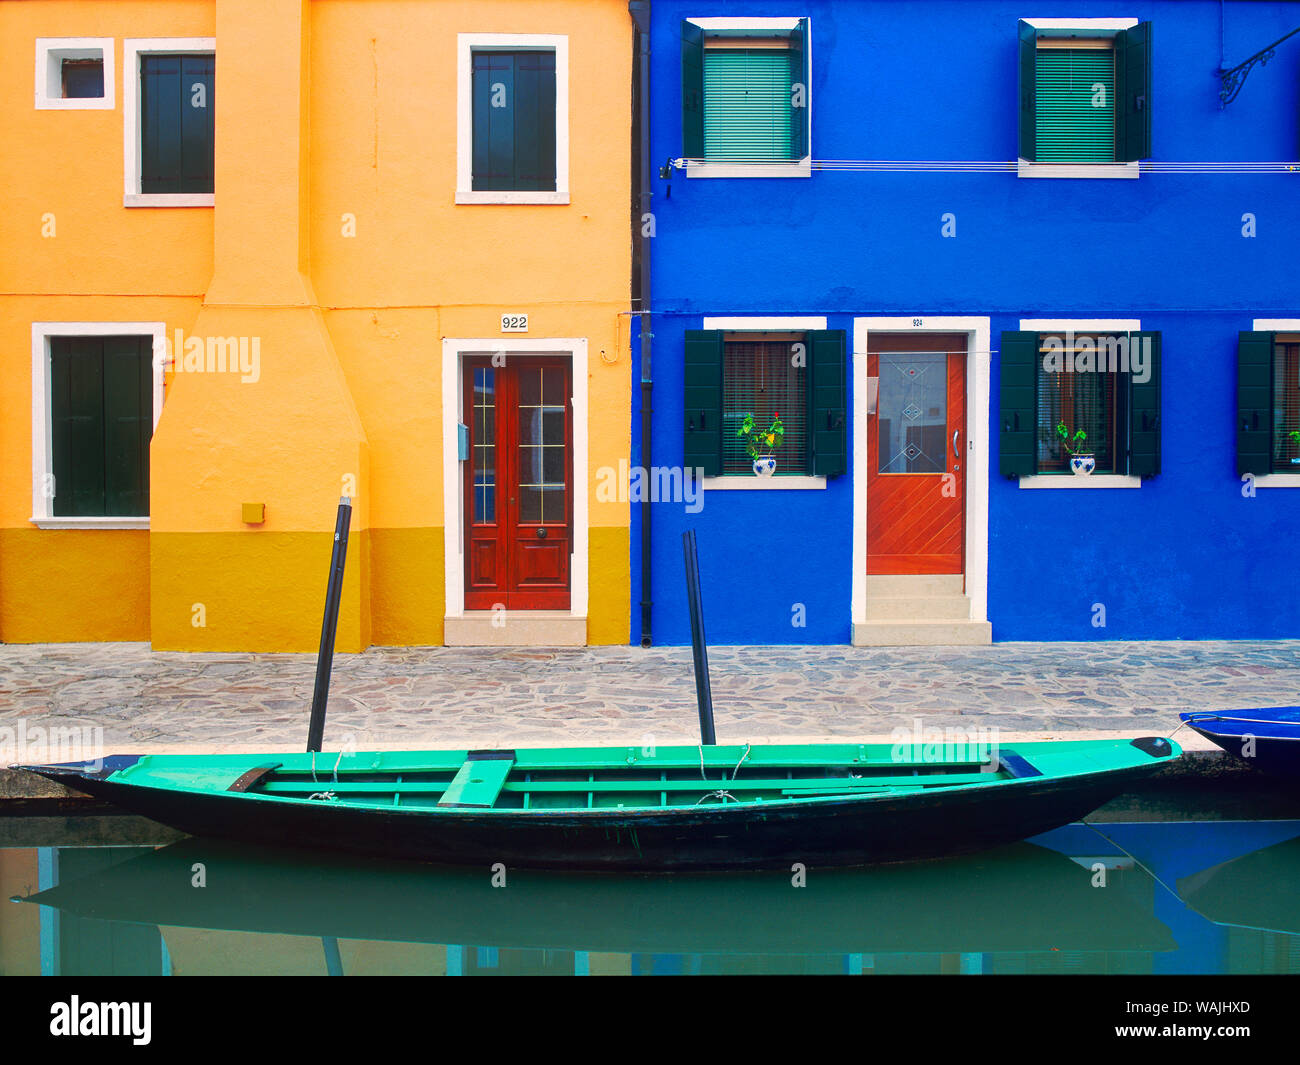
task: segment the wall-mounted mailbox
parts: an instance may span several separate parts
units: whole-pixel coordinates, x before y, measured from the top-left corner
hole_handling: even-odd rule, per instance
[[[242,503],[242,521],[246,524],[262,524],[265,520],[265,503]]]
[[[458,459],[462,461],[469,459],[469,432],[467,424],[459,423],[457,427],[458,455]]]
[[[869,377],[866,379],[867,387],[867,413],[874,416],[877,412],[877,408],[879,377]]]

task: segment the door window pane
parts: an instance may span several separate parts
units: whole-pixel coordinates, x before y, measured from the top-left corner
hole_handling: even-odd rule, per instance
[[[879,355],[878,415],[878,469],[880,473],[942,473],[946,470],[947,426],[947,355],[941,352],[910,352]]]
[[[496,484],[495,478],[496,454],[494,431],[496,411],[495,396],[495,371],[487,368],[474,369],[472,475],[474,503],[473,521],[477,524],[492,524],[495,520]]]
[[[564,371],[557,367],[529,367],[519,371],[519,439],[518,456],[521,523],[567,523],[567,507],[565,477],[567,467],[565,415],[567,402],[567,385]]]

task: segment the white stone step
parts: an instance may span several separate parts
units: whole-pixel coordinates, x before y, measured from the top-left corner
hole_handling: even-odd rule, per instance
[[[869,595],[866,601],[866,619],[874,621],[970,620],[971,602],[965,595],[944,595],[873,597]]]
[[[854,646],[932,646],[991,645],[991,623],[970,621],[869,621],[862,623],[854,623],[852,637]]]
[[[444,643],[448,646],[546,647],[583,647],[587,639],[587,619],[558,611],[467,611],[463,616],[444,618]]]
[[[933,574],[929,575],[867,575],[866,580],[866,593],[868,601],[875,597],[906,597],[964,595],[964,577],[960,574]]]

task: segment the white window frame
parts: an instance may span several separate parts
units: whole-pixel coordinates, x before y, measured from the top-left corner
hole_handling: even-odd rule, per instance
[[[691,162],[685,166],[687,178],[809,178],[811,173],[812,117],[811,75],[812,67],[812,20],[809,16],[807,38],[804,43],[806,62],[809,72],[809,84],[805,86],[805,106],[807,113],[807,154],[797,162],[781,163],[729,163]],[[685,20],[703,29],[706,35],[721,37],[740,31],[756,31],[787,32],[797,28],[801,17],[765,17],[745,18],[709,17],[705,18],[692,18]]]
[[[1258,488],[1300,488],[1300,473],[1272,473],[1264,475],[1256,475],[1253,479],[1254,486]],[[1300,332],[1300,318],[1294,319],[1254,319],[1252,326],[1253,331],[1285,332],[1290,333]]]
[[[42,529],[149,529],[150,516],[74,517],[54,516],[52,502],[43,489],[53,476],[51,355],[50,340],[54,337],[147,335],[152,337],[153,405],[153,426],[155,430],[161,413],[164,395],[164,366],[166,355],[165,323],[160,322],[33,322],[32,330],[32,523]]]
[[[124,207],[209,207],[215,205],[215,193],[142,193],[141,188],[141,162],[142,142],[140,104],[140,60],[143,55],[162,53],[193,53],[197,54],[216,53],[216,38],[157,38],[129,39],[123,41],[124,169]]]
[[[808,475],[784,477],[763,477],[747,474],[723,474],[718,476],[699,478],[703,490],[756,490],[761,491],[784,490],[824,490],[827,486],[826,476]],[[823,316],[805,316],[801,317],[704,317],[702,329],[730,332],[781,332],[823,330],[827,328],[827,319]]]
[[[1142,487],[1142,478],[1134,475],[1096,474],[1084,476],[1062,473],[1025,476],[1018,479],[1020,489],[1138,489]],[[1141,328],[1140,319],[1101,319],[1091,320],[1021,319],[1019,330],[1043,333],[1073,332],[1086,334],[1099,333],[1139,332]]]
[[[1109,163],[1041,163],[1018,158],[1017,176],[1021,178],[1090,179],[1137,179],[1140,175],[1140,161]],[[1040,32],[1039,36],[1064,36],[1074,33],[1086,33],[1093,37],[1114,37],[1121,31],[1137,26],[1141,20],[1134,18],[1109,19],[1093,18],[1059,19],[1027,18],[1022,20]]]
[[[36,110],[113,110],[115,106],[116,71],[114,38],[92,37],[37,38],[35,42],[35,88],[34,105]],[[101,98],[63,98],[62,93],[62,60],[67,59],[89,59],[100,58],[103,66],[104,94]]]
[[[454,203],[463,205],[499,204],[566,205],[570,203],[569,173],[569,39],[567,35],[543,34],[461,33],[457,35],[457,184]],[[551,51],[555,54],[556,76],[555,166],[556,190],[473,190],[473,122],[472,55],[475,50]]]

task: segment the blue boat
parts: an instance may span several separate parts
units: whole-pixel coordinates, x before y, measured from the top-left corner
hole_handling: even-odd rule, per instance
[[[1300,706],[1247,709],[1217,712],[1201,711],[1180,713],[1180,718],[1195,731],[1215,743],[1230,754],[1268,772],[1293,777],[1300,777]]]

